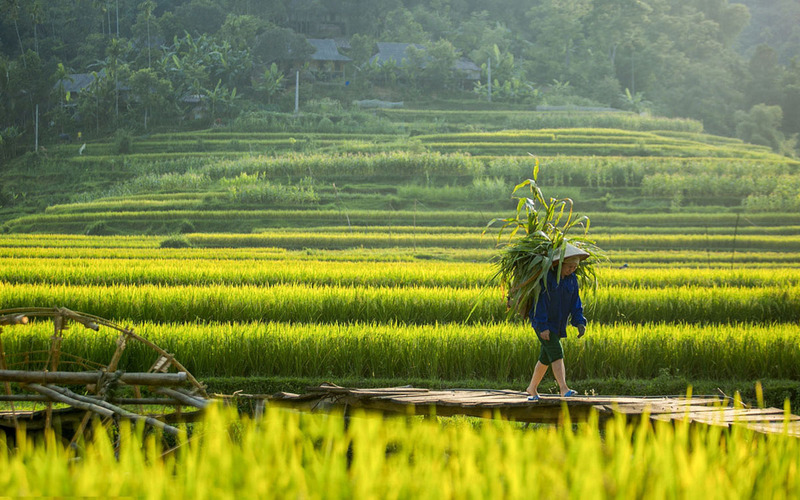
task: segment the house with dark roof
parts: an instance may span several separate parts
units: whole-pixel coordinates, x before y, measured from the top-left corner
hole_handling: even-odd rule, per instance
[[[370,63],[377,63],[379,66],[391,61],[397,66],[401,66],[404,60],[407,60],[406,50],[411,46],[412,46],[419,50],[425,50],[424,46],[418,44],[387,42],[377,42],[377,46],[378,52],[370,58]]]
[[[381,65],[391,61],[397,66],[402,66],[407,59],[407,50],[411,45],[418,50],[426,50],[425,46],[417,44],[389,42],[377,42],[377,46],[378,52],[370,58],[370,63]],[[475,63],[464,57],[460,57],[454,64],[453,69],[460,77],[462,86],[470,86],[475,82],[479,80],[481,75],[481,69]]]
[[[95,75],[100,78],[104,78],[106,74],[104,68],[96,73],[80,73],[70,74],[65,78],[55,83],[52,89],[60,89],[63,84],[64,93],[70,97],[64,100],[67,106],[75,106],[80,93],[89,88],[95,82]],[[127,95],[131,88],[120,81],[117,85],[117,89],[121,95]]]
[[[80,92],[89,87],[95,81],[95,74],[91,73],[79,73],[77,74],[69,74],[67,78],[60,80],[54,85],[53,89],[60,89],[62,85],[65,95],[69,96],[65,101],[74,103]],[[104,74],[101,70],[100,77]]]
[[[314,47],[315,51],[309,58],[308,62],[311,69],[316,71],[318,75],[321,75],[325,78],[344,77],[345,69],[345,65],[352,60],[338,52],[337,41],[331,39],[306,39]]]
[[[464,57],[460,57],[455,63],[455,70],[462,75],[462,79],[473,83],[481,79],[481,68],[477,66],[474,62]]]

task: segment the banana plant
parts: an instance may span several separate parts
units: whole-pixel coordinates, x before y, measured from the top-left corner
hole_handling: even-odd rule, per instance
[[[267,103],[271,104],[273,97],[283,89],[285,75],[280,71],[275,63],[272,63],[270,67],[265,70],[263,80],[259,86],[259,90],[265,93],[267,97]]]

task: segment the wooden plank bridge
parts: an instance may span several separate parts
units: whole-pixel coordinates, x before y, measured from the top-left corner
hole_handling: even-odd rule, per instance
[[[720,396],[662,397],[600,396],[577,396],[566,398],[554,395],[542,395],[538,401],[529,401],[525,392],[507,390],[450,389],[438,390],[410,387],[374,388],[347,388],[329,384],[309,388],[306,394],[279,393],[263,398],[264,404],[283,405],[310,411],[322,411],[334,408],[354,408],[407,415],[419,415],[495,417],[521,422],[552,424],[564,423],[567,411],[571,422],[586,422],[595,411],[601,421],[620,414],[630,421],[635,421],[646,415],[654,421],[687,421],[700,424],[727,426],[735,423],[763,433],[787,433],[800,438],[800,417],[776,408],[751,408],[740,404],[734,405],[732,399]]]

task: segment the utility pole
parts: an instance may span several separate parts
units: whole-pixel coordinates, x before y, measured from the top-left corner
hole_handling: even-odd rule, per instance
[[[296,81],[295,102],[295,109],[294,111],[296,115],[299,111],[299,69],[296,73]]]
[[[487,61],[488,75],[488,101],[491,102],[492,100],[492,87],[491,66],[491,59],[490,57]]]

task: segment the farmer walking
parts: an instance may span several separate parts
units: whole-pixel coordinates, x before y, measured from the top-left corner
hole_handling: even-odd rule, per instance
[[[562,346],[560,339],[566,336],[567,321],[578,329],[578,339],[585,334],[586,320],[583,315],[583,309],[579,294],[579,286],[575,273],[581,261],[589,257],[589,253],[571,244],[567,243],[559,276],[558,255],[554,261],[553,266],[546,278],[546,288],[541,291],[537,303],[529,312],[529,318],[541,344],[541,349],[538,361],[535,366],[530,384],[526,390],[529,395],[528,400],[535,401],[539,399],[538,387],[548,369],[552,366],[554,377],[559,386],[561,395],[565,397],[573,396],[578,393],[567,386]]]

